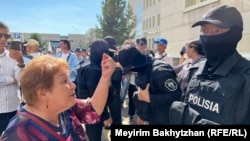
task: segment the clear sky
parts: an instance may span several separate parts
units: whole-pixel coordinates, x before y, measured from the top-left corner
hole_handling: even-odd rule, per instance
[[[0,16],[0,20],[6,23],[9,27],[11,32],[16,32],[39,33],[48,33],[64,35],[73,34],[84,34],[90,28],[94,28],[99,25],[96,15],[101,15],[101,4],[102,0],[1,0],[0,5],[1,12]]]

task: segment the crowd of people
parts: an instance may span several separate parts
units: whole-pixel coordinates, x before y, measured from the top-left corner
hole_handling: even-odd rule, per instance
[[[174,65],[173,59],[166,51],[168,43],[167,38],[161,37],[155,39],[156,52],[147,48],[147,39],[144,37],[136,39],[125,39],[121,48],[117,48],[115,37],[109,36],[93,41],[90,46],[88,55],[88,49],[76,48],[73,52],[69,41],[64,39],[60,40],[60,46],[61,52],[45,55],[39,53],[39,43],[32,38],[27,42],[25,55],[20,49],[6,48],[6,41],[10,38],[8,26],[4,22],[0,22],[0,126],[1,141],[14,140],[78,140],[101,141],[102,129],[109,129],[114,125],[122,125],[122,116],[121,112],[126,95],[128,95],[128,113],[130,122],[137,125],[167,125],[171,124],[186,125],[199,125],[250,124],[250,61],[241,56],[237,50],[237,44],[242,39],[243,21],[240,12],[234,7],[227,5],[220,5],[206,12],[201,20],[194,23],[192,27],[200,26],[200,37],[187,42],[180,52],[180,60],[178,65]]]

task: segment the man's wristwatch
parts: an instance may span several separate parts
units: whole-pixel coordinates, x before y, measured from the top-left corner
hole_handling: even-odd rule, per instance
[[[20,68],[24,68],[25,66],[25,64],[20,65],[18,64],[19,69]]]

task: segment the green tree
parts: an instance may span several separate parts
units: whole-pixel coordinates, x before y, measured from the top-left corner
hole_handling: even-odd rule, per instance
[[[100,24],[100,29],[98,26],[96,31],[97,37],[98,38],[103,38],[107,36],[113,36],[116,40],[118,45],[121,45],[125,39],[132,39],[135,37],[135,33],[134,29],[136,25],[136,17],[133,13],[132,7],[130,5],[127,1],[128,0],[103,0],[102,3],[102,15],[97,15],[97,20],[98,20]]]
[[[41,39],[40,35],[36,33],[32,33],[30,36],[30,39],[36,39],[34,40],[38,41],[39,45],[39,48],[42,50],[46,50],[46,45],[45,47],[46,42],[43,42]]]

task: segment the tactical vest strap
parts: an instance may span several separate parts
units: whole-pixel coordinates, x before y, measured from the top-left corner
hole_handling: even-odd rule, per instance
[[[28,58],[30,59],[33,59],[33,56],[28,54],[24,56]]]

